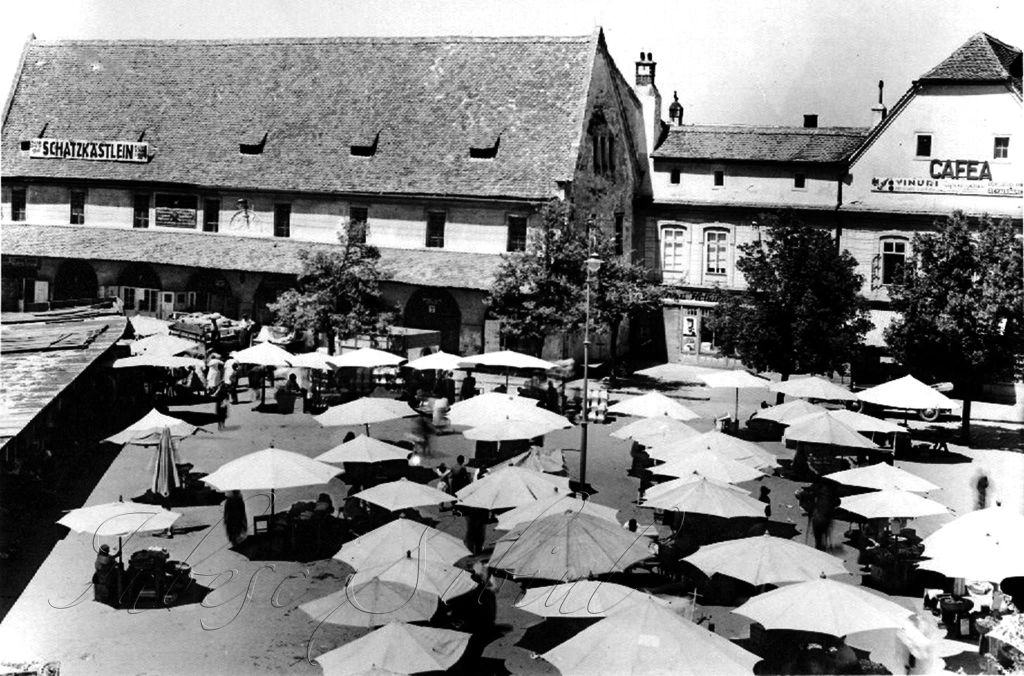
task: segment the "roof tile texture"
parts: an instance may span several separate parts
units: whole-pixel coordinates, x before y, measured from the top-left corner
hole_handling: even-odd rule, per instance
[[[845,161],[866,137],[868,130],[864,128],[830,127],[812,128],[710,125],[686,125],[671,127],[665,141],[651,154],[656,158],[720,161],[835,163]]]

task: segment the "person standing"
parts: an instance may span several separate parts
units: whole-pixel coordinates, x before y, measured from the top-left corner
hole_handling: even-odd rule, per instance
[[[225,363],[225,375],[224,380],[230,396],[232,404],[238,405],[238,396],[237,392],[239,375],[239,370],[237,361],[233,358],[229,358]]]
[[[464,401],[476,395],[476,380],[471,370],[469,371],[462,382],[460,396],[460,400]]]
[[[228,493],[224,505],[224,523],[228,539],[234,547],[239,545],[246,539],[248,532],[248,520],[244,500],[240,491],[234,490]]]
[[[217,388],[216,392],[215,407],[216,418],[219,432],[225,430],[229,407],[228,404],[228,394],[225,387],[222,386]]]
[[[766,486],[761,486],[760,489],[759,501],[765,503],[765,517],[770,519],[772,510],[771,509],[770,488]]]
[[[469,473],[465,465],[465,456],[459,455],[456,460],[456,466],[451,470],[450,485],[452,494],[455,494],[470,483]]]

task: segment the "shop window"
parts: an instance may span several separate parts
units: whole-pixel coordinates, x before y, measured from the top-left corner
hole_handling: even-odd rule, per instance
[[[208,232],[215,233],[219,231],[219,226],[221,202],[219,199],[204,199],[203,220],[203,231]]]
[[[155,289],[141,289],[142,293],[142,296],[139,301],[139,310],[146,312],[156,312],[158,308],[159,292]]]
[[[662,230],[662,270],[672,272],[682,272],[686,271],[687,255],[687,232],[685,228],[679,227],[667,227]]]
[[[274,211],[274,220],[273,233],[275,237],[279,237],[286,238],[290,237],[290,226],[291,204],[275,204]]]
[[[1008,155],[1010,138],[1006,135],[1001,137],[995,137],[994,142],[993,159],[1007,159]]]
[[[347,237],[349,242],[356,244],[365,244],[367,239],[368,217],[368,208],[359,206],[350,206],[349,211],[349,216],[347,228]]]
[[[136,310],[136,291],[134,287],[122,287],[122,298],[126,310]]]
[[[714,172],[713,185],[716,187],[724,187],[724,171],[718,170]]]
[[[907,258],[907,240],[902,238],[888,238],[881,241],[882,251],[881,255],[882,261],[881,269],[883,285],[902,284]]]
[[[445,233],[446,215],[444,212],[430,211],[427,216],[427,220],[426,239],[425,246],[431,248],[443,248],[445,241]]]
[[[85,191],[71,191],[70,196],[70,224],[75,225],[80,225],[85,223],[85,201],[86,195]]]
[[[25,187],[20,188],[13,188],[11,192],[11,221],[26,221],[27,192]]]
[[[725,275],[727,271],[728,249],[727,239],[729,233],[725,230],[714,229],[705,231],[705,243],[706,273],[710,275]]]
[[[932,136],[929,134],[918,134],[916,138],[916,157],[930,157],[932,154]]]
[[[798,173],[794,175],[794,189],[798,189],[801,190],[806,188],[806,178],[805,174]]]
[[[133,228],[149,228],[150,201],[150,194],[135,194],[133,205]]]
[[[512,252],[517,252],[525,251],[527,240],[527,218],[524,216],[519,216],[509,215],[508,220],[507,251]]]
[[[677,168],[670,170],[670,184],[680,184],[680,170]]]

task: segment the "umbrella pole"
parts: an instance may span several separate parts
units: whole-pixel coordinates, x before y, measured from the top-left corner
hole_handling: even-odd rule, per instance
[[[736,388],[735,393],[735,397],[734,420],[734,424],[737,431],[739,426],[738,411],[738,396],[739,388]]]
[[[369,429],[369,423],[364,423],[364,427],[366,436],[368,437],[370,436]]]

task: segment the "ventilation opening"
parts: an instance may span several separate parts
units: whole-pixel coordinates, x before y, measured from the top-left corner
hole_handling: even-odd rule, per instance
[[[27,151],[31,149],[31,141],[29,140],[24,140],[20,141],[20,149],[23,151]]]
[[[239,143],[239,153],[245,155],[259,155],[263,153],[268,134],[264,134],[262,138],[256,143]]]
[[[375,155],[378,145],[379,137],[379,133],[374,135],[372,142],[368,145],[364,144],[352,144],[350,147],[350,155],[362,157],[367,157]]]
[[[469,156],[473,159],[482,159],[487,160],[495,158],[499,148],[500,142],[500,137],[498,137],[494,140],[493,145],[487,146],[471,146],[469,150]]]

